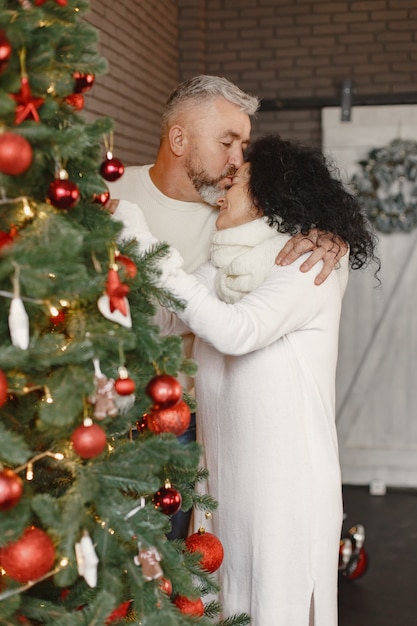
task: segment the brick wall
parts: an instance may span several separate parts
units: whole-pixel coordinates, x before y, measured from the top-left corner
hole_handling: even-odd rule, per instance
[[[377,94],[399,94],[405,92],[414,92],[417,100],[417,3],[413,0],[256,0],[178,0],[179,16],[179,47],[181,80],[190,76],[198,70],[187,59],[193,58],[193,46],[198,59],[205,50],[205,64],[198,63],[199,71],[226,76],[245,90],[267,99],[292,99],[339,100],[344,79],[353,79],[357,98]],[[254,135],[273,132],[315,143],[321,142],[320,105],[305,108],[299,100],[294,108],[260,112],[254,126]],[[204,24],[197,32],[194,25],[200,19]]]
[[[108,115],[115,120],[115,155],[127,164],[151,162],[158,147],[161,110],[166,97],[179,80],[201,73],[223,74],[246,90],[266,99],[298,99],[298,106],[259,113],[253,128],[254,136],[268,132],[276,132],[313,143],[321,143],[321,106],[300,106],[300,98],[339,102],[342,84],[346,78],[354,81],[357,96],[411,92],[417,93],[417,0],[118,0],[91,0],[91,11],[88,18],[100,31],[100,50],[109,62],[109,74],[97,78],[94,88],[86,97],[86,111],[93,115]]]
[[[121,159],[125,165],[148,163],[153,161],[159,141],[161,110],[168,94],[179,81],[178,60],[178,34],[176,0],[91,0],[91,10],[86,19],[99,30],[99,51],[108,60],[109,70],[106,75],[97,77],[92,91],[86,94],[86,112],[88,116],[104,115],[114,119],[114,156]]]

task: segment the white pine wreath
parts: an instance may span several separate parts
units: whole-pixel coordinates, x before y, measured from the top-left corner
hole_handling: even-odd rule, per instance
[[[370,149],[367,159],[359,161],[360,170],[352,176],[351,182],[353,190],[366,214],[377,230],[387,233],[398,232],[410,232],[417,224],[417,141],[395,139],[384,147]]]

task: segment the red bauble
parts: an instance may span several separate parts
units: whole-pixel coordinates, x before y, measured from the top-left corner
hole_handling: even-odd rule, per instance
[[[121,377],[116,379],[114,385],[115,390],[119,395],[124,396],[133,394],[136,386],[134,381],[128,377],[125,378]]]
[[[0,252],[3,247],[5,247],[9,245],[13,242],[14,237],[12,234],[5,231],[0,231]]]
[[[115,259],[117,265],[122,267],[126,274],[127,278],[134,278],[137,273],[137,267],[133,260],[126,256],[121,254],[117,254]]]
[[[128,611],[131,604],[130,600],[120,604],[116,609],[114,609],[105,622],[106,626],[111,623],[119,620],[122,618],[126,617]]]
[[[6,376],[3,371],[4,370],[0,370],[0,407],[4,405],[7,401],[8,395],[8,384]]]
[[[148,413],[147,421],[148,427],[153,433],[158,434],[165,432],[170,432],[177,436],[182,435],[187,429],[190,423],[191,415],[189,406],[182,400],[173,406],[163,409],[155,407]]]
[[[158,509],[166,515],[172,515],[176,513],[180,508],[182,503],[182,498],[180,493],[175,489],[170,486],[165,486],[158,490],[154,495],[152,499],[154,503],[155,508]]]
[[[84,96],[80,93],[73,93],[75,94],[70,94],[64,99],[66,103],[73,107],[75,110],[79,111],[83,109],[84,107]]]
[[[108,191],[101,192],[103,193],[93,195],[93,202],[97,204],[101,204],[102,206],[106,205],[110,198],[110,192]]]
[[[363,576],[366,572],[368,568],[369,561],[367,553],[363,547],[358,550],[358,552],[351,560],[345,573],[346,578],[349,580],[354,580]]]
[[[18,541],[11,543],[0,549],[0,564],[6,572],[9,577],[19,582],[24,583],[39,579],[50,571],[54,563],[55,557],[55,552],[53,543],[49,536],[43,531],[33,526],[26,528],[22,536]]]
[[[182,613],[199,617],[204,615],[204,605],[200,597],[196,600],[192,600],[184,596],[177,595],[173,601],[174,603]]]
[[[124,166],[122,162],[117,158],[111,157],[102,162],[100,169],[100,173],[103,178],[108,181],[114,181],[118,179],[123,175],[124,171]]]
[[[61,310],[56,310],[56,314],[51,314],[49,319],[52,326],[57,327],[61,326],[65,323],[66,319],[66,311],[63,309],[59,309]]]
[[[136,428],[139,433],[143,433],[147,427],[147,423],[148,415],[146,414],[144,414],[141,419],[136,422]]]
[[[49,185],[48,194],[48,198],[55,207],[59,209],[71,209],[77,204],[80,198],[80,192],[76,184],[68,179],[60,180],[62,179],[56,179]]]
[[[74,93],[79,94],[77,93],[82,93],[89,90],[93,86],[95,78],[94,74],[83,74],[79,72],[74,72],[73,76],[75,80],[74,89]]]
[[[19,175],[26,171],[32,163],[32,149],[30,143],[23,137],[16,133],[7,131],[0,134],[0,172],[5,174],[14,176]]]
[[[0,31],[0,73],[5,69],[7,65],[11,55],[12,49],[11,45],[6,35],[5,31],[2,28]]]
[[[147,394],[153,401],[156,406],[160,408],[167,408],[176,404],[181,400],[183,391],[180,382],[172,376],[167,374],[160,374],[151,379],[148,383],[145,390]]]
[[[20,499],[23,492],[23,482],[20,476],[11,469],[7,468],[0,472],[0,511],[5,511],[14,507]]]
[[[172,584],[170,580],[164,577],[163,577],[159,579],[159,586],[162,591],[167,595],[170,596],[172,593],[173,587],[172,589]]]
[[[202,554],[200,564],[202,568],[211,573],[217,570],[221,566],[224,555],[224,550],[222,544],[218,538],[211,533],[207,532],[201,528],[198,532],[193,534],[186,538],[185,545],[190,552],[198,552]]]
[[[74,451],[81,457],[87,459],[97,457],[105,449],[107,441],[106,433],[99,425],[92,423],[91,425],[85,424],[81,425],[75,429],[71,436],[71,440],[73,444]]]

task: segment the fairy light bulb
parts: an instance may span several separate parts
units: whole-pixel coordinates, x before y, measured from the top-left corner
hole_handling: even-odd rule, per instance
[[[27,466],[26,473],[26,480],[31,481],[32,481],[34,477],[33,464],[32,462],[29,462]]]
[[[26,217],[31,218],[34,216],[34,213],[31,207],[30,206],[27,198],[24,198],[23,201],[23,212]]]

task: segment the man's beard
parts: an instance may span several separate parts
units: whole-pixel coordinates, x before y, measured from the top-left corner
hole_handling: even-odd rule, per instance
[[[196,190],[197,190],[203,201],[211,205],[216,205],[218,198],[222,196],[226,190],[219,187],[219,183],[226,177],[233,177],[237,170],[235,166],[228,167],[219,177],[214,179],[209,176],[202,166],[198,167],[194,164],[190,156],[185,165],[186,171],[189,178]]]

